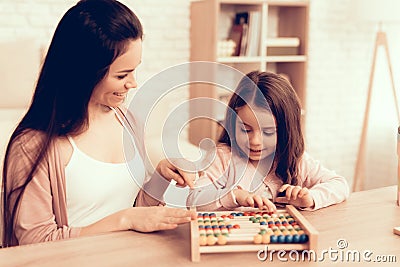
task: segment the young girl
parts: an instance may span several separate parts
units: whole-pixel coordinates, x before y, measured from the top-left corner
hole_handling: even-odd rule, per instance
[[[273,212],[277,209],[273,202],[284,202],[309,210],[314,210],[344,201],[348,197],[349,189],[346,179],[325,168],[321,164],[310,157],[304,150],[304,141],[301,126],[301,106],[295,91],[286,79],[274,73],[254,71],[246,75],[240,82],[229,102],[229,107],[226,114],[224,129],[221,135],[214,160],[195,183],[195,188],[190,191],[187,201],[187,206],[197,206],[197,210],[229,210],[241,207],[256,207]]]

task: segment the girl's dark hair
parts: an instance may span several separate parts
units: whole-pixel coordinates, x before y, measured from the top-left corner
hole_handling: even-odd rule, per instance
[[[43,64],[29,109],[16,128],[11,137],[7,147],[3,170],[3,219],[4,223],[3,246],[10,245],[14,231],[14,223],[21,198],[27,185],[32,179],[38,166],[46,154],[49,146],[56,137],[79,133],[85,130],[88,125],[88,104],[94,88],[106,75],[112,62],[119,56],[126,52],[129,42],[143,37],[143,31],[141,23],[134,13],[126,6],[115,0],[82,0],[67,11],[58,24]],[[44,133],[36,158],[33,162],[30,170],[22,183],[12,188],[6,187],[13,182],[8,180],[7,173],[9,152],[14,140],[31,129]]]
[[[296,185],[297,181],[298,167],[299,161],[304,152],[304,140],[301,125],[301,105],[296,93],[288,80],[281,76],[270,72],[266,72],[252,71],[242,78],[230,100],[224,123],[224,128],[218,142],[229,145],[233,149],[239,147],[236,141],[235,125],[237,118],[236,110],[245,105],[253,106],[266,109],[271,112],[275,118],[277,126],[277,143],[273,167],[276,175],[285,183]]]

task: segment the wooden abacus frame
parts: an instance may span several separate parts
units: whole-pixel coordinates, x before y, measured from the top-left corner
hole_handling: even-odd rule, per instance
[[[191,257],[193,262],[200,262],[200,255],[204,253],[215,253],[238,252],[256,252],[265,248],[265,244],[255,244],[251,243],[247,244],[230,244],[222,245],[204,246],[200,246],[199,241],[199,236],[198,219],[191,221],[190,227],[191,231]],[[305,243],[272,243],[268,244],[268,248],[272,250],[312,250],[316,251],[317,249],[318,232],[301,214],[293,205],[287,205],[285,209],[278,209],[277,214],[285,213],[289,213],[308,236],[308,241]],[[228,214],[235,211],[223,211],[219,212],[214,212],[218,217],[225,214]],[[263,212],[262,210],[258,210],[255,212]]]

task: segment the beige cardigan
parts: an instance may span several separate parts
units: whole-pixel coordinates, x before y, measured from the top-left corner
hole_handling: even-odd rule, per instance
[[[65,167],[61,161],[59,141],[55,140],[49,147],[47,154],[40,164],[31,182],[27,185],[15,220],[13,238],[11,245],[20,245],[75,237],[79,236],[81,228],[71,227],[68,224],[66,200]],[[41,145],[41,140],[45,137],[43,132],[33,131],[27,131],[14,140],[9,152],[7,178],[7,192],[16,187],[23,184],[34,161]],[[150,178],[145,181],[141,191],[139,192],[135,202],[135,206],[152,206],[163,204],[162,199],[163,194],[168,186],[168,181],[154,173]],[[144,151],[143,142],[139,143],[141,131],[136,131],[130,127],[136,138],[136,144],[140,151],[143,159]],[[14,207],[15,199],[11,199],[9,208]]]

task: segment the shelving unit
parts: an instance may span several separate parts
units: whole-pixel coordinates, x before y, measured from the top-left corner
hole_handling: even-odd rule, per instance
[[[228,65],[244,73],[255,70],[268,71],[284,74],[289,78],[299,97],[304,110],[305,104],[306,84],[309,0],[203,0],[191,2],[191,46],[190,61],[207,61],[216,62]],[[259,36],[257,55],[247,56],[240,56],[218,57],[217,43],[229,38],[232,25],[236,14],[243,12],[257,12],[261,14],[258,32]],[[189,122],[189,140],[196,145],[204,138],[210,138],[214,140],[218,139],[218,124],[211,120],[203,119]],[[205,97],[217,99],[225,99],[229,98],[227,91],[212,85],[195,85],[190,87],[190,98]],[[224,115],[214,107],[205,107],[214,119],[222,120]],[[305,119],[303,114],[303,125]]]

